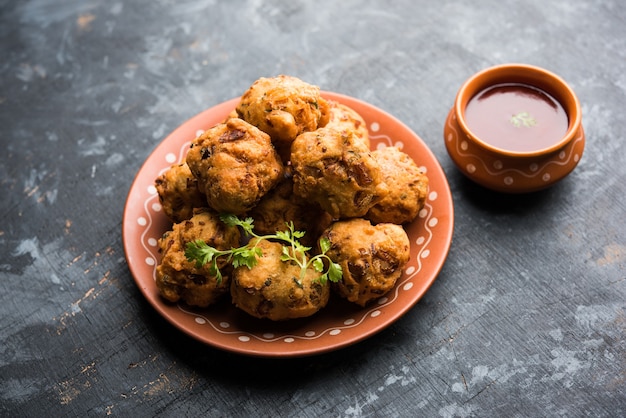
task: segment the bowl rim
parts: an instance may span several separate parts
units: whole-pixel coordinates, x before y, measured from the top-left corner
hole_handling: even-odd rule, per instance
[[[508,63],[488,67],[474,74],[463,83],[456,96],[454,106],[457,122],[468,137],[484,148],[496,154],[512,157],[534,157],[549,154],[560,149],[572,140],[580,129],[582,122],[580,103],[575,93],[566,81],[556,74],[546,69],[533,65],[518,63]],[[529,85],[547,92],[555,98],[563,107],[568,118],[568,128],[561,140],[547,147],[529,151],[513,151],[498,147],[484,141],[474,134],[467,124],[465,118],[465,109],[470,99],[486,88],[507,83],[516,83]]]

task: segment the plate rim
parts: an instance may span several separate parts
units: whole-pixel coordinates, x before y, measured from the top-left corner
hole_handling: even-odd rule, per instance
[[[154,296],[143,283],[132,260],[131,241],[132,230],[138,229],[129,218],[133,194],[139,186],[138,181],[153,157],[163,148],[171,147],[169,142],[191,130],[190,126],[207,118],[209,114],[234,108],[240,97],[236,97],[222,102],[208,108],[185,120],[161,140],[146,157],[134,177],[128,191],[122,217],[122,238],[125,257],[129,271],[135,283],[139,288],[142,295],[157,312],[178,330],[200,342],[225,351],[256,357],[286,358],[311,356],[341,349],[369,338],[385,329],[397,321],[416,305],[427,292],[440,274],[450,252],[454,230],[454,205],[449,183],[441,164],[425,141],[407,125],[394,116],[376,106],[364,101],[344,94],[321,90],[322,97],[348,105],[357,104],[385,117],[411,134],[411,141],[417,140],[429,155],[430,164],[435,166],[440,175],[439,180],[444,187],[446,196],[446,214],[448,218],[447,227],[441,235],[445,234],[445,241],[435,267],[431,268],[432,274],[421,291],[399,309],[394,310],[388,319],[378,325],[368,328],[354,336],[317,348],[286,351],[273,351],[253,349],[254,346],[235,346],[210,339],[200,335],[178,321],[166,310],[164,301],[159,304]]]

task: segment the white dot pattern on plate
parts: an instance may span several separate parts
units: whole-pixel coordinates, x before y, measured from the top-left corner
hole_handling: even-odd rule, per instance
[[[512,177],[508,176],[503,179],[505,180],[503,180],[506,185],[510,185],[513,184],[514,180]]]
[[[493,164],[494,168],[499,170],[502,169],[503,165],[503,163],[499,160],[495,160]]]
[[[430,252],[429,246],[434,235],[430,229],[439,225],[439,220],[433,216],[433,207],[431,203],[440,198],[437,190],[430,190],[425,206],[418,214],[419,223],[423,223],[419,237],[413,240],[418,247],[417,256],[404,272],[404,277],[398,282],[396,290],[378,299],[376,305],[360,312],[356,316],[345,318],[338,318],[340,325],[336,323],[329,323],[327,329],[309,329],[284,335],[267,332],[261,334],[240,330],[228,321],[212,322],[211,317],[199,316],[191,311],[187,311],[182,305],[178,304],[178,309],[192,316],[192,320],[197,324],[204,326],[210,326],[212,330],[220,333],[225,336],[229,336],[241,343],[247,343],[253,341],[269,343],[291,343],[299,339],[317,339],[326,336],[342,336],[343,330],[358,327],[366,323],[367,318],[375,318],[381,316],[384,311],[385,307],[395,302],[398,298],[399,292],[414,289],[416,279],[422,268],[421,259],[429,256]],[[153,183],[145,186],[148,196],[143,204],[147,218],[142,213],[137,217],[136,222],[147,229],[153,227],[154,219],[151,215],[162,212],[163,208],[158,200],[158,193]],[[156,249],[161,232],[157,236],[142,235],[144,247],[152,256],[145,258],[145,262],[154,268],[158,256]],[[407,145],[402,141],[395,141],[382,131],[377,135],[370,136],[373,145],[378,148],[393,146],[402,149]],[[160,158],[168,164],[163,166],[160,172],[164,171],[172,164],[184,156],[189,146],[188,142],[181,145],[179,153],[170,152]],[[378,122],[372,122],[370,128],[372,133],[380,132],[382,128]],[[428,166],[419,166],[421,172],[428,173]],[[205,131],[197,130],[197,137]]]
[[[170,164],[172,164],[176,162],[177,161],[177,157],[176,155],[172,153],[167,153],[165,157],[165,161]]]

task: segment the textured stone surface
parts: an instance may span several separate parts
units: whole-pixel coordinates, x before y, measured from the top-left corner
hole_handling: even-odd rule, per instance
[[[619,1],[392,1],[146,1],[23,0],[0,4],[0,139],[3,149],[0,159],[0,416],[340,416],[355,417],[394,416],[464,417],[471,416],[623,416],[626,412],[626,127],[626,12]],[[455,234],[448,260],[433,287],[408,314],[380,334],[344,350],[310,358],[286,360],[255,359],[222,352],[192,340],[164,321],[142,297],[127,268],[122,247],[121,218],[128,188],[145,158],[168,133],[199,111],[241,94],[256,78],[282,73],[296,76],[321,87],[368,101],[401,119],[427,142],[447,173],[455,202]],[[507,62],[521,62],[542,66],[562,76],[578,92],[588,144],[580,165],[568,178],[549,190],[528,196],[502,196],[476,187],[456,171],[445,151],[442,134],[444,119],[463,80],[486,66]]]

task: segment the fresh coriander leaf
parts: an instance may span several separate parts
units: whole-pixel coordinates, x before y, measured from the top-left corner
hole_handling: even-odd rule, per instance
[[[282,241],[284,241],[288,243],[291,243],[293,240],[291,236],[291,232],[289,231],[277,231],[276,234],[276,238]]]
[[[520,127],[522,126],[527,127],[531,127],[537,124],[536,120],[527,112],[521,112],[515,115],[510,118],[510,122],[516,127]]]
[[[315,258],[312,260],[312,264],[316,272],[323,272],[324,268],[324,264],[321,258]]]
[[[196,261],[196,267],[199,268],[206,264],[210,263],[212,261],[215,254],[215,249],[207,245],[203,240],[198,240],[191,242],[187,242],[185,250],[185,256],[187,260],[191,262]]]
[[[342,268],[339,264],[332,262],[331,262],[329,266],[328,273],[331,282],[338,282],[342,279],[343,275]]]
[[[330,249],[331,245],[331,243],[329,239],[325,237],[324,237],[320,239],[319,243],[322,254],[325,254]]]

